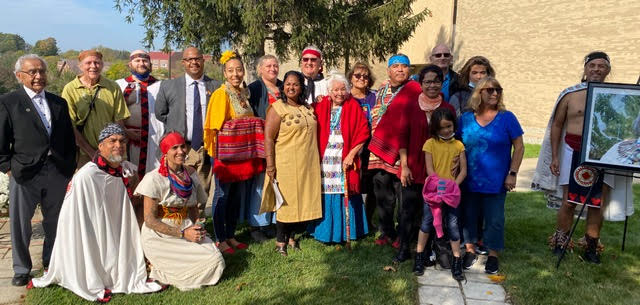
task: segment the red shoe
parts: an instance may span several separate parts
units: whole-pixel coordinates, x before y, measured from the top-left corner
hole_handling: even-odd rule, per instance
[[[34,287],[32,280],[30,280],[27,285],[26,288],[28,290],[33,289],[31,288],[35,288]]]
[[[248,245],[244,243],[239,242],[239,243],[236,244],[235,248],[239,250],[244,250],[248,248]]]
[[[228,248],[224,250],[222,250],[223,255],[224,254],[231,255],[235,254],[235,250],[231,247]]]
[[[396,249],[399,249],[400,247],[400,242],[399,238],[395,238],[397,239],[392,243],[392,247]]]
[[[375,244],[381,246],[387,245],[389,243],[389,239],[386,236],[382,235],[375,240]]]

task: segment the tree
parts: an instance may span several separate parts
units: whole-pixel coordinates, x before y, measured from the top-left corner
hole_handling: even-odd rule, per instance
[[[106,77],[112,80],[116,80],[118,79],[127,77],[130,73],[129,66],[128,68],[127,62],[121,60],[111,64],[108,69],[104,73]]]
[[[309,44],[313,43],[323,51],[326,65],[333,66],[342,63],[348,66],[350,58],[369,59],[374,58],[382,60],[388,55],[397,51],[403,42],[411,36],[417,25],[430,13],[427,9],[412,15],[411,4],[416,0],[309,0],[305,1],[287,0],[143,0],[114,0],[118,10],[127,12],[126,20],[132,23],[134,16],[142,16],[146,34],[143,40],[147,47],[151,48],[156,37],[161,33],[164,43],[163,50],[168,51],[173,46],[182,47],[189,45],[194,45],[219,57],[222,47],[230,44],[242,51],[248,59],[247,64],[250,69],[255,66],[256,59],[264,53],[265,45],[270,44],[281,59],[286,60],[292,54],[297,54]]]
[[[110,48],[100,45],[97,46],[92,48],[93,49],[102,53],[103,55],[103,61],[106,62],[111,62],[119,60],[123,60],[128,61],[129,57],[130,51],[124,50],[118,50]]]
[[[41,56],[53,56],[58,54],[59,50],[57,46],[57,42],[55,38],[51,37],[45,39],[37,41],[31,50],[32,53],[35,53]]]
[[[0,54],[10,51],[12,52],[19,51],[27,51],[27,45],[23,38],[19,35],[15,34],[4,33],[0,33]]]

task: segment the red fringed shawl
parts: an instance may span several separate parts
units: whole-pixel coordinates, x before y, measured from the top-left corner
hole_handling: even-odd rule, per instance
[[[422,91],[420,86],[417,81],[409,80],[398,94],[397,94],[380,120],[372,136],[370,143],[368,147],[371,152],[387,163],[391,164],[395,164],[399,157],[399,148],[407,146],[408,136],[408,128],[410,121],[407,112],[409,103],[418,103],[418,97]]]
[[[369,137],[369,132],[368,121],[358,102],[351,97],[343,103],[340,121],[340,126],[344,144],[342,152],[342,160],[344,160],[353,147],[366,141]],[[330,128],[331,112],[333,103],[329,96],[325,96],[320,102],[312,105],[318,120],[318,141],[320,160],[322,160],[328,141],[331,132]],[[356,194],[360,192],[360,182],[359,171],[361,163],[358,153],[353,160],[358,170],[354,170],[353,166],[345,173],[348,183],[349,193]]]

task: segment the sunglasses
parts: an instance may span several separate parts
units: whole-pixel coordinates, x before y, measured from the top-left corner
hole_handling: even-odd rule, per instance
[[[502,94],[503,88],[484,88],[481,90],[485,90],[489,95],[493,95],[495,91],[498,94]]]
[[[435,57],[436,58],[443,58],[441,57],[447,58],[451,57],[451,54],[449,53],[435,53],[437,54],[433,54],[431,55]]]
[[[367,74],[361,74],[355,73],[357,74],[353,74],[353,78],[354,77],[359,80],[359,79],[364,78],[366,80],[368,79],[369,75]]]
[[[312,62],[317,62],[318,60],[318,58],[314,57],[315,58],[305,57],[307,58],[303,57],[302,60],[303,62],[307,62],[311,61]]]

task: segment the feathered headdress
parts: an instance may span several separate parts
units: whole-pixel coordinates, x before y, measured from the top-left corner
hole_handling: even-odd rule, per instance
[[[230,50],[226,50],[228,51],[223,52],[219,60],[220,64],[224,65],[227,62],[231,59],[237,57],[237,55],[234,51]]]

